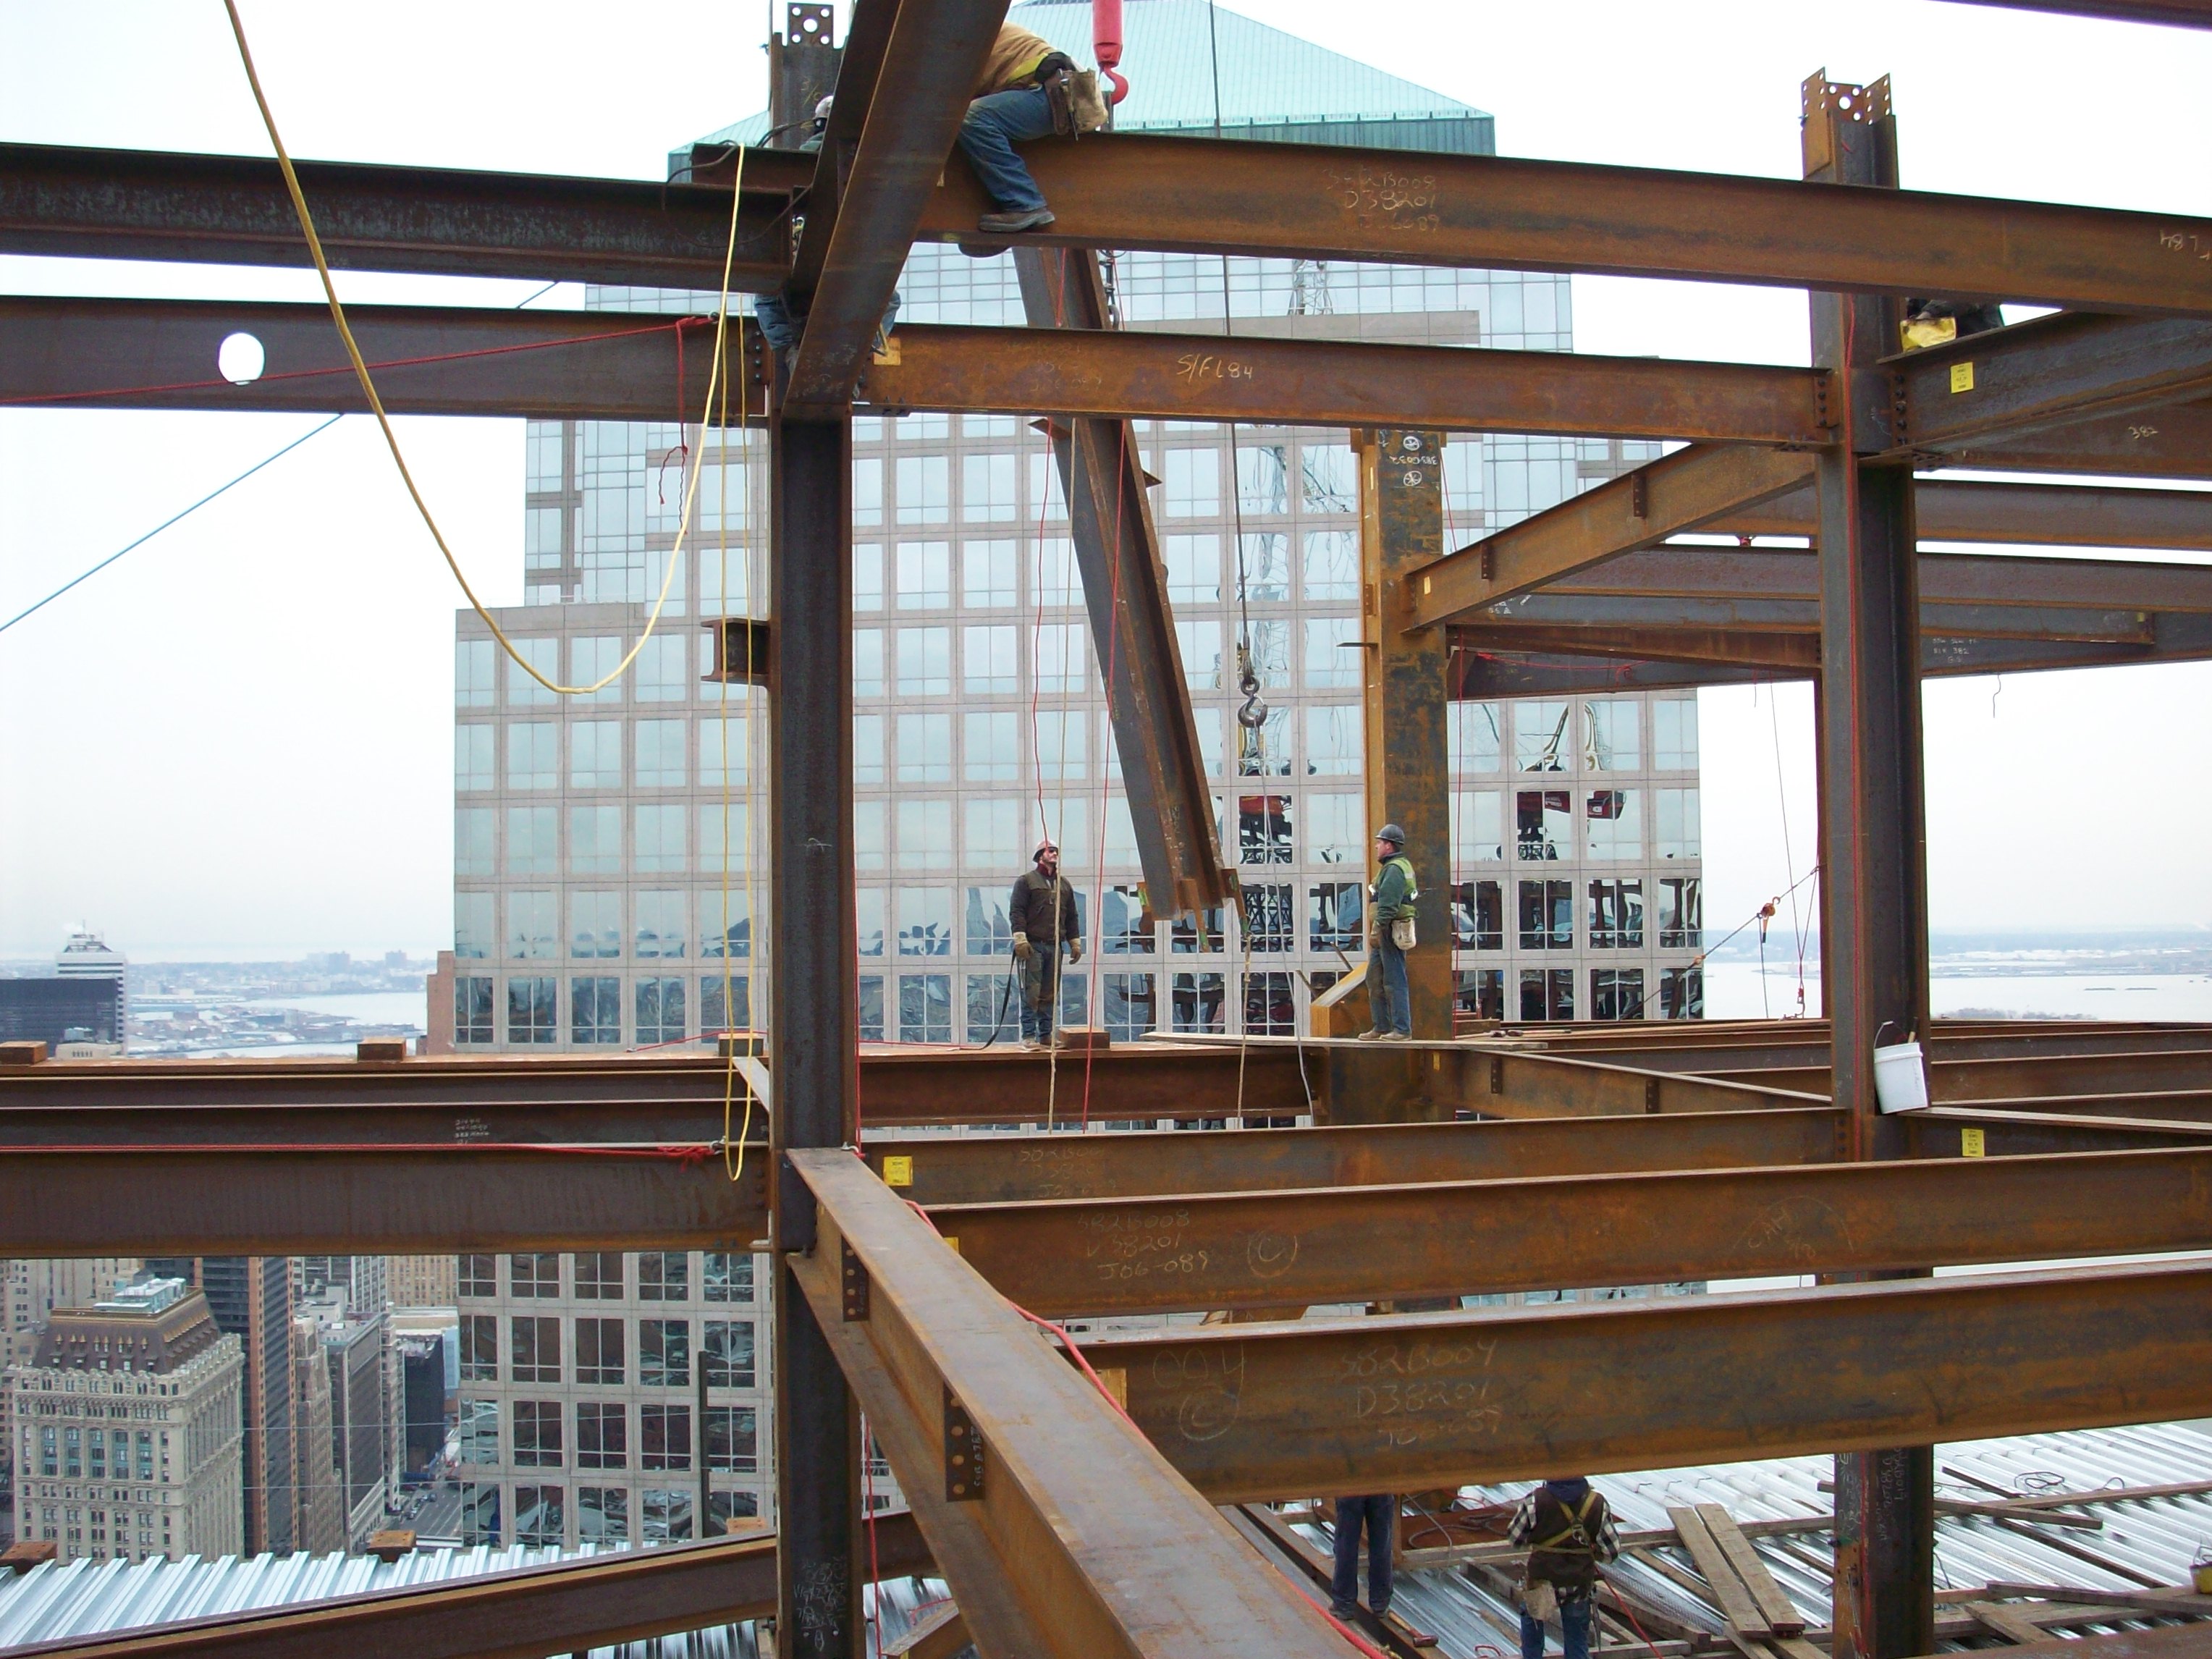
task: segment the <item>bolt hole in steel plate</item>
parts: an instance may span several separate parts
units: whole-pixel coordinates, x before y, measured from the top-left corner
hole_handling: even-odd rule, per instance
[[[265,368],[265,352],[261,342],[252,334],[241,331],[231,333],[219,345],[216,362],[219,372],[225,379],[236,385],[248,385],[260,378]]]

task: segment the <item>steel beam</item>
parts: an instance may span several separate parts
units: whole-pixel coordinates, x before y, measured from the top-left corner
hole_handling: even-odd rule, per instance
[[[821,1207],[820,1245],[811,1257],[793,1256],[790,1266],[824,1324],[837,1324],[846,1342],[859,1335],[891,1388],[871,1420],[900,1419],[907,1431],[885,1440],[902,1487],[942,1488],[969,1516],[1045,1652],[1096,1656],[1204,1651],[1227,1656],[1334,1655],[1340,1641],[1321,1616],[1260,1559],[1147,1443],[911,1210],[849,1153],[827,1148],[792,1154]],[[952,1589],[984,1653],[995,1653],[990,1616],[956,1577]],[[919,1512],[924,1534],[945,1557],[927,1510]]]
[[[1216,1503],[1526,1480],[1567,1468],[1591,1473],[1678,1466],[2187,1418],[2212,1411],[2212,1267],[2193,1263],[1856,1284],[1815,1290],[1611,1301],[1477,1314],[1448,1312],[1170,1329],[1085,1342],[1091,1364],[1126,1387],[1129,1414],[1186,1478]]]
[[[1915,481],[1917,527],[1923,542],[2000,543],[2011,544],[2212,550],[2212,497],[2203,491],[2091,486],[2008,483],[1923,477]],[[1808,489],[1705,522],[1702,532],[1741,536],[1812,536],[1817,529],[1813,493]]]
[[[771,613],[774,653],[769,684],[771,793],[775,822],[769,889],[774,1149],[778,1160],[774,1200],[777,1513],[784,1542],[779,1559],[778,1627],[789,1650],[815,1659],[863,1659],[858,1414],[842,1373],[787,1264],[789,1252],[811,1249],[816,1237],[813,1198],[788,1164],[793,1150],[845,1145],[854,1138],[859,1095],[852,791],[851,423],[848,416],[812,422],[779,419],[771,428]]]
[[[1817,663],[1818,599],[1765,599],[1578,594],[1546,589],[1472,616],[1459,630],[1462,639],[1501,648],[1637,654],[1609,641],[1643,635],[1669,647],[1648,654],[1717,660],[1775,660],[1795,661],[1787,637],[1805,635],[1811,662]],[[2155,617],[2142,611],[2112,608],[2071,609],[2037,605],[1992,604],[1948,605],[1930,600],[1923,591],[1922,633],[1945,636],[2116,642],[2149,647],[2158,643]]]
[[[2212,385],[2212,325],[2182,318],[2138,318],[2059,313],[1887,360],[1885,376],[1870,376],[1863,395],[1874,397],[1895,417],[1895,429],[1887,433],[1888,453],[1923,462],[1960,446],[1970,449],[2057,432],[2086,419],[2136,416],[2155,422],[2161,406],[2200,398]]]
[[[1577,654],[1522,653],[1482,647],[1470,641],[1453,647],[1450,672],[1453,697],[1463,701],[1598,694],[1735,684],[1763,684],[1791,678],[1765,668],[1702,664],[1678,664]]]
[[[1212,793],[1188,689],[1139,447],[1127,422],[1073,415],[1047,423],[1065,498],[1102,682],[1106,685],[1115,748],[1147,894],[1156,915],[1178,915],[1223,905],[1235,891],[1235,872],[1223,865]],[[1116,338],[1096,258],[1086,252],[1022,249],[1014,255],[1030,330],[1004,331],[1024,361],[1048,362],[1052,348],[1036,340],[1035,331],[1051,327],[1056,338]]]
[[[329,262],[334,268],[624,284],[712,291],[720,286],[732,208],[728,189],[693,185],[302,161],[295,163]],[[66,257],[307,267],[312,262],[274,159],[21,144],[0,145],[0,252]],[[788,264],[787,198],[811,174],[811,159],[754,150],[745,159],[746,185],[732,281],[738,289],[763,291],[780,286]]]
[[[729,1180],[720,1158],[592,1148],[446,1147],[343,1150],[313,1147],[28,1148],[15,1146],[0,1160],[0,1245],[15,1256],[64,1257],[115,1254],[219,1255],[635,1249],[727,1249],[760,1237],[767,1215],[763,1148],[754,1148],[741,1181]]]
[[[2137,22],[2180,27],[2212,27],[2212,0],[1966,0],[1966,3]]]
[[[1114,331],[1091,334],[1034,319],[1030,329],[900,326],[897,360],[869,368],[866,401],[883,408],[1068,414],[1110,419],[1159,418],[1291,425],[1411,425],[1435,430],[1670,437],[1715,442],[1797,445],[1820,443],[1818,374],[1799,368],[1311,339]]]
[[[1326,259],[1613,273],[1905,295],[1943,294],[2109,311],[2212,314],[2212,285],[2189,247],[2212,245],[2212,226],[2197,218],[1904,191],[1826,193],[1812,183],[1510,159],[1115,134],[1032,143],[1024,152],[1059,222],[1030,239],[1091,246]],[[951,170],[922,226],[923,234],[971,241],[981,192],[965,168]]]
[[[727,1063],[708,1054],[673,1060],[665,1054],[606,1057],[493,1055],[360,1064],[347,1060],[55,1061],[0,1068],[0,1144],[313,1141],[339,1144],[453,1141],[703,1144],[723,1134]],[[1100,1051],[1088,1060],[1095,1095],[1118,1118],[1193,1118],[1298,1114],[1309,1109],[1297,1050],[1253,1048],[1241,1068],[1237,1048],[1151,1040]],[[915,1049],[885,1044],[860,1060],[867,1120],[872,1127],[1042,1121],[1054,1112],[1052,1056],[1004,1049]]]
[[[2201,1249],[2212,1245],[2212,1146],[1965,1159],[1954,1155],[1933,1159],[1688,1171],[1671,1170],[1285,1190],[932,1206],[932,1218],[972,1266],[1015,1304],[1054,1317],[1235,1308],[1291,1307],[1595,1285],[1643,1285],[1814,1273],[1853,1273]]]
[[[2130,561],[1931,553],[1916,555],[1923,605],[1972,607],[1999,605],[2186,612],[2212,611],[2212,568]],[[1627,554],[1499,607],[1496,615],[1530,615],[1535,599],[1612,597],[1648,605],[1670,599],[1715,599],[1740,604],[1818,601],[1819,592],[1817,553],[1791,549],[1733,549],[1673,545]],[[1916,509],[1942,489],[1922,480],[1916,493]],[[2149,495],[2164,492],[2083,490],[2081,495]],[[2039,486],[1948,486],[2038,490]],[[2077,494],[2060,487],[2053,495]]]
[[[790,296],[803,323],[785,401],[787,410],[818,412],[846,404],[865,364],[931,194],[940,175],[1006,12],[1006,0],[898,0],[880,63],[896,67],[890,76],[878,75],[866,91],[866,118],[848,163],[825,145],[810,200],[810,233],[817,215],[835,215],[821,248],[819,276],[802,265]],[[889,14],[894,0],[870,0],[860,9]],[[839,186],[834,199],[825,198],[825,186],[834,179]]]
[[[14,1654],[78,1659],[324,1659],[334,1650],[407,1654],[410,1659],[537,1659],[550,1651],[580,1651],[766,1617],[775,1610],[775,1536],[763,1535],[616,1553],[591,1559],[135,1627],[126,1631],[13,1646]],[[932,1559],[909,1514],[880,1516],[876,1527],[877,1564],[886,1579],[930,1574]]]
[[[2212,404],[2198,401],[2169,404],[2136,414],[2089,420],[2024,437],[2002,436],[1987,444],[1961,444],[1950,448],[1944,459],[1948,466],[2041,473],[2067,472],[2153,478],[2202,478],[2212,477]]]
[[[1424,627],[1465,618],[1465,614],[1534,589],[1765,500],[1803,489],[1812,476],[1813,461],[1806,455],[1740,445],[1692,447],[1594,488],[1411,573],[1410,624]]]
[[[1681,1170],[1826,1162],[1839,1155],[1838,1115],[1832,1108],[1813,1106],[1744,1112],[1668,1114],[1620,1118],[1596,1133],[1568,1118],[1285,1129],[913,1138],[868,1136],[863,1148],[868,1165],[882,1176],[893,1158],[900,1196],[929,1206],[1064,1199],[1129,1199],[1186,1193],[1215,1194],[1656,1170]]]
[[[60,407],[365,413],[367,404],[325,305],[9,295],[0,299],[0,401]],[[349,306],[348,319],[390,413],[622,421],[696,422],[714,350],[712,319],[443,307]],[[266,367],[259,379],[240,386],[224,380],[216,367],[218,346],[232,333],[244,331],[261,342]],[[764,392],[757,377],[733,374],[731,419],[762,419]],[[734,371],[754,358],[744,343],[750,321],[732,317],[728,360]]]

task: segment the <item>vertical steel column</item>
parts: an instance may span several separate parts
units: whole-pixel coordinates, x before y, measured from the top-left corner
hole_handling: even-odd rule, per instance
[[[1917,588],[1912,476],[1909,467],[1868,468],[1858,457],[1892,447],[1893,413],[1881,359],[1896,349],[1899,304],[1879,295],[1817,293],[1811,295],[1814,364],[1838,372],[1829,404],[1838,440],[1816,463],[1823,655],[1820,716],[1822,863],[1826,922],[1824,1000],[1832,1023],[1834,1101],[1850,1109],[1855,1157],[1897,1156],[1900,1137],[1878,1114],[1872,1070],[1875,1047],[1926,1030],[1928,1007],[1925,857]],[[1933,1448],[1916,1446],[1837,1455],[1837,1553],[1833,1613],[1836,1659],[1899,1659],[1933,1650]],[[1810,181],[1895,188],[1899,183],[1896,136],[1887,78],[1868,88],[1830,83],[1822,71],[1804,83],[1804,173]]]
[[[1442,1040],[1452,1036],[1454,985],[1449,906],[1451,878],[1447,722],[1449,660],[1448,629],[1408,626],[1414,598],[1408,581],[1410,572],[1443,555],[1443,434],[1393,428],[1356,431],[1362,512],[1362,627],[1366,800],[1370,834],[1394,819],[1405,830],[1420,894],[1417,908],[1418,946],[1407,957],[1414,1037]]]
[[[774,1197],[779,1653],[797,1659],[858,1659],[862,1651],[858,1408],[787,1259],[816,1245],[816,1203],[784,1156],[789,1147],[838,1147],[854,1139],[858,1083],[854,895],[852,860],[850,422],[848,416],[777,423],[772,428],[770,720],[772,1010],[768,1036],[775,1091],[771,1115]]]

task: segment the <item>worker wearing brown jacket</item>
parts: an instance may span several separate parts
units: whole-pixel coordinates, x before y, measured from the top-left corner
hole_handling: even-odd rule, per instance
[[[1055,219],[1014,144],[1048,136],[1054,131],[1051,102],[1043,82],[1061,69],[1072,67],[1072,60],[1039,36],[1010,21],[1004,24],[989,53],[957,137],[960,146],[996,208],[979,216],[978,228],[985,232],[1012,233],[1043,228]]]
[[[1016,879],[1010,896],[1008,915],[1021,985],[1021,1026],[1025,1047],[1037,1048],[1053,1041],[1055,1011],[1060,995],[1060,952],[1065,946],[1071,962],[1079,962],[1082,955],[1081,924],[1076,894],[1059,869],[1059,849],[1049,839],[1041,842],[1035,852],[1032,869]]]

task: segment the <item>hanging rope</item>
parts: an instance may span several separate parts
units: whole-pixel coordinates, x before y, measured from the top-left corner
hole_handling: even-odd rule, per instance
[[[568,686],[547,677],[520,653],[470,585],[410,472],[368,368],[349,325],[314,224],[258,74],[235,0],[223,0],[240,58],[342,342],[407,491],[465,596],[511,660],[544,688],[560,696],[585,696],[614,682],[634,662],[660,620],[690,526],[700,474],[694,467],[668,568],[645,628],[628,653],[607,675],[588,685]],[[716,322],[715,353],[701,423],[704,427],[715,407],[715,395],[723,373],[731,281],[740,210],[745,150],[739,147]]]

